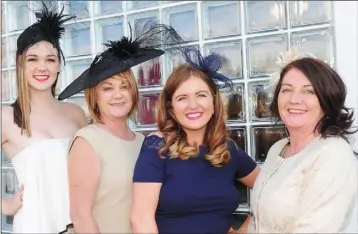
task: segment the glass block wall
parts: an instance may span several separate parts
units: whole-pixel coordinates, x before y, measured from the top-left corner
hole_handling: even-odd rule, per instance
[[[104,47],[101,43],[111,40],[116,40],[129,33],[128,23],[131,23],[134,32],[149,20],[170,24],[187,40],[206,54],[213,52],[223,55],[224,63],[220,71],[232,78],[236,86],[234,92],[224,95],[228,119],[227,124],[230,129],[230,137],[259,163],[264,162],[268,150],[272,144],[283,137],[283,129],[279,126],[275,126],[270,122],[265,89],[269,80],[268,75],[278,68],[275,62],[280,53],[295,46],[300,52],[310,52],[335,67],[334,39],[332,2],[326,1],[59,1],[48,1],[48,4],[64,5],[66,11],[77,15],[77,19],[66,25],[66,32],[62,43],[67,65],[62,67],[57,89],[58,94],[88,66],[97,53],[103,51]],[[1,6],[2,13],[1,34],[1,68],[2,88],[1,92],[2,104],[6,105],[14,101],[16,97],[14,62],[17,38],[24,28],[35,21],[33,10],[40,4],[33,1],[2,1]],[[166,79],[174,68],[183,62],[180,56],[166,54],[157,59],[136,66],[134,70],[140,89],[140,110],[135,122],[131,122],[132,129],[146,133],[155,130],[155,105],[160,91]],[[10,162],[2,158],[2,196],[10,196],[16,192],[16,178]],[[237,227],[244,219],[249,211],[249,192],[245,186],[237,182],[237,187],[243,199],[232,219]],[[2,232],[11,232],[12,217],[2,217]],[[84,101],[83,92],[67,100],[83,107]]]

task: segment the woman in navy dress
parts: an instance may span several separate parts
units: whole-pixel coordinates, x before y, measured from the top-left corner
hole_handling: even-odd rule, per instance
[[[136,163],[133,180],[134,181],[131,220],[133,233],[227,233],[232,231],[230,217],[239,205],[239,194],[234,185],[236,179],[252,189],[259,170],[259,168],[253,160],[231,140],[227,137],[227,128],[225,124],[223,102],[219,91],[220,85],[232,88],[232,83],[228,78],[217,72],[221,64],[221,57],[212,54],[204,59],[196,49],[191,48],[185,50],[183,54],[187,64],[182,65],[173,72],[168,79],[158,101],[157,120],[159,131],[149,135],[144,140],[139,157]],[[191,60],[191,55],[198,56],[199,64]],[[248,219],[239,230],[245,232]]]

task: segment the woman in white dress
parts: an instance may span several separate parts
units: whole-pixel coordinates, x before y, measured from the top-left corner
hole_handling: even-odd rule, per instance
[[[329,65],[315,58],[304,57],[292,61],[283,67],[273,94],[273,98],[270,108],[273,116],[284,123],[288,136],[274,144],[268,153],[267,158],[257,179],[252,192],[251,203],[253,216],[247,233],[357,233],[357,221],[356,212],[358,176],[357,169],[357,161],[352,148],[346,140],[348,135],[354,133],[351,127],[353,120],[353,112],[345,106],[346,88],[341,78]]]
[[[9,210],[14,214],[13,233],[58,233],[66,230],[66,226],[71,223],[69,216],[69,198],[67,172],[67,160],[69,143],[77,130],[86,125],[86,119],[83,110],[74,104],[56,101],[55,90],[61,65],[61,50],[59,44],[59,40],[64,30],[63,23],[72,18],[62,14],[63,10],[59,13],[51,11],[44,5],[41,13],[37,15],[38,21],[23,31],[17,41],[16,64],[17,90],[18,96],[15,102],[10,106],[3,106],[1,119],[2,127],[2,149],[13,165],[19,184],[24,187],[22,207],[18,201],[8,202],[8,205],[14,204]],[[18,200],[20,196],[13,196]]]

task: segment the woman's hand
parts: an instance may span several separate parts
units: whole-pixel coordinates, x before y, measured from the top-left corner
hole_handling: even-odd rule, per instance
[[[23,185],[21,185],[15,195],[10,199],[2,199],[2,212],[3,214],[12,216],[15,215],[22,206],[23,194],[24,189]]]

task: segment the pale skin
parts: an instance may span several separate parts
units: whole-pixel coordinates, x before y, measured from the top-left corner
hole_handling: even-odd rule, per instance
[[[100,160],[93,150],[90,144],[83,138],[77,137],[72,145],[69,156],[69,174],[70,196],[70,215],[75,229],[77,233],[99,233],[99,229],[92,212],[98,186],[101,176],[102,170]],[[111,77],[97,85],[96,90],[97,103],[100,114],[100,118],[103,123],[94,123],[119,138],[130,141],[135,139],[135,135],[127,125],[128,114],[133,106],[133,103],[127,82],[122,78],[113,78]]]
[[[209,88],[203,80],[202,80],[193,76],[181,84],[175,92],[172,99],[172,112],[177,120],[181,125],[187,135],[188,141],[191,144],[197,143],[202,145],[207,124],[214,112],[213,97]],[[155,219],[155,214],[158,203],[159,195],[162,183],[134,183],[133,188],[133,194],[131,218],[132,229],[134,233],[159,233]],[[260,170],[258,165],[250,174],[243,178],[237,180],[252,189],[257,176]],[[246,232],[246,229],[249,222],[249,217],[242,226],[235,232]],[[200,115],[200,118],[196,121],[190,121],[186,118],[195,115]],[[155,135],[162,136],[161,132],[156,132]],[[233,231],[231,228],[229,231]]]
[[[60,63],[57,51],[50,43],[42,41],[30,47],[25,53],[25,76],[31,96],[30,101],[31,111],[30,116],[31,136],[29,137],[25,134],[21,135],[21,130],[14,122],[12,106],[3,106],[1,118],[2,130],[2,148],[7,158],[10,160],[27,147],[35,140],[43,140],[55,138],[59,138],[72,137],[78,129],[86,125],[87,121],[83,110],[75,104],[60,102],[51,94],[51,86],[55,81],[60,68]],[[2,200],[3,208],[2,213],[10,211],[14,215],[21,207],[22,190],[26,193],[25,184],[23,190],[22,185],[14,197],[9,201]],[[40,82],[35,79],[46,79]]]
[[[278,105],[280,116],[290,134],[290,145],[285,156],[289,157],[300,151],[307,146],[318,133],[314,131],[315,127],[320,119],[324,116],[324,113],[310,81],[305,77],[303,73],[296,69],[292,69],[287,72],[283,79],[282,86],[278,98]]]

